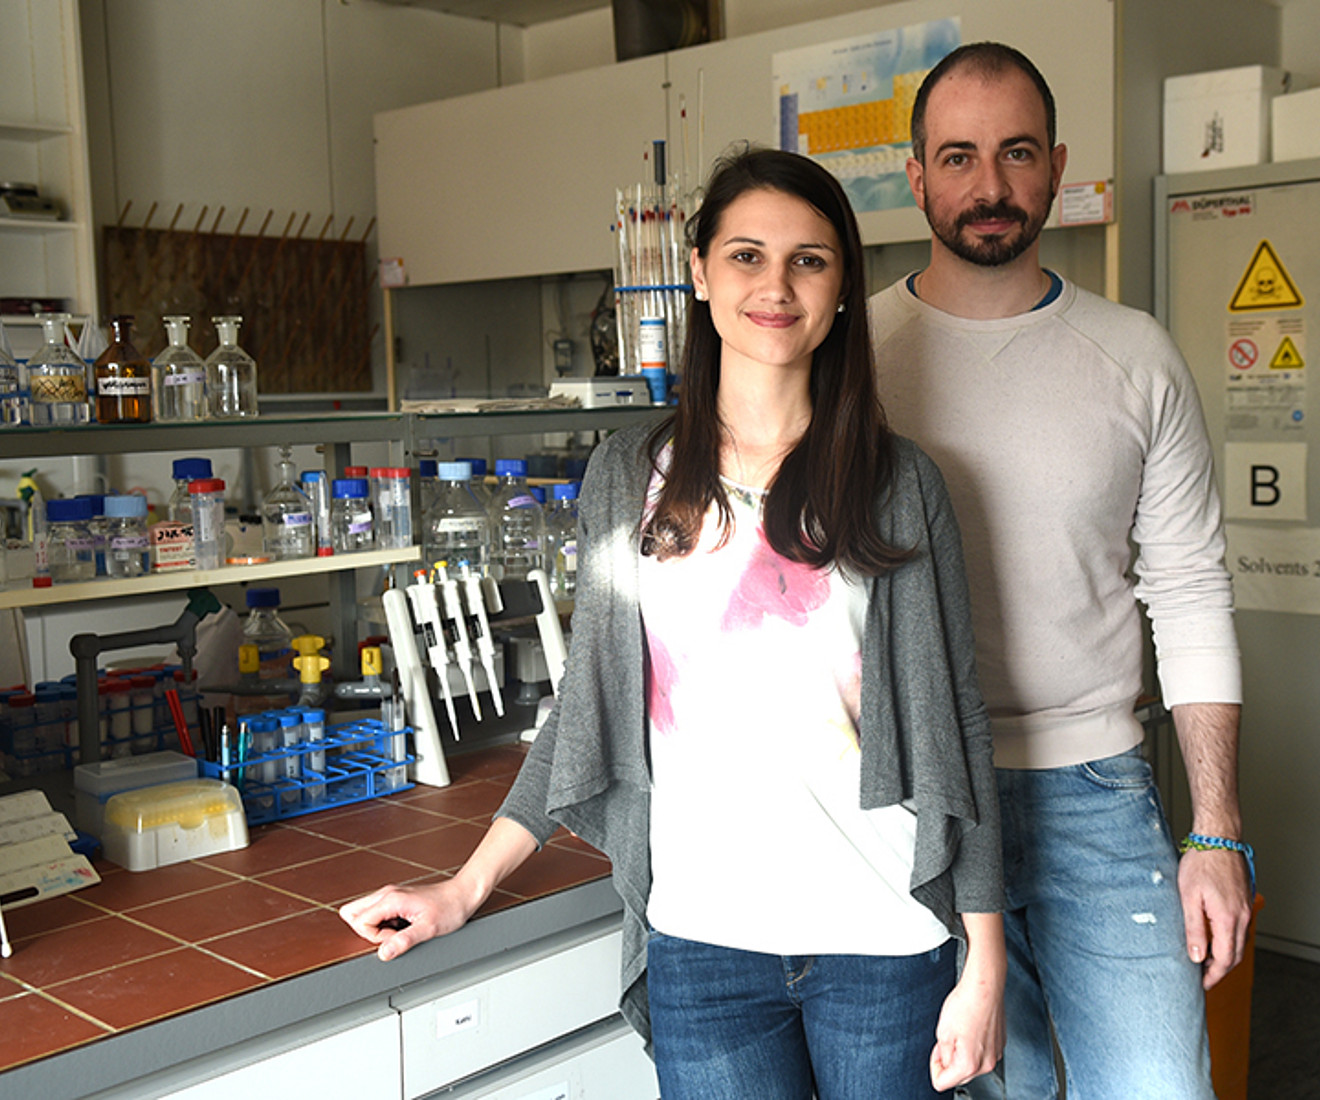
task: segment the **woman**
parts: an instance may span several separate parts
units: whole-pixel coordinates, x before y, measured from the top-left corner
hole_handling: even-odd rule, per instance
[[[718,164],[690,231],[694,290],[678,411],[657,429],[620,430],[594,452],[580,498],[580,566],[571,658],[553,711],[488,835],[452,881],[411,890],[389,887],[343,907],[342,916],[387,959],[461,924],[560,823],[609,855],[625,910],[622,1012],[652,1044],[665,1100],[740,1096],[788,1100],[931,1096],[992,1067],[1002,1046],[1003,953],[998,825],[987,718],[976,687],[960,543],[938,470],[911,444],[888,435],[872,381],[860,238],[846,198],[834,178],[806,157],[749,149]],[[957,979],[955,938],[966,940],[966,963]]]

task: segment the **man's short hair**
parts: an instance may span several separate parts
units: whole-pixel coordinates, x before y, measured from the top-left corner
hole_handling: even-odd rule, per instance
[[[1031,78],[1041,96],[1046,115],[1048,145],[1051,150],[1056,142],[1056,111],[1054,97],[1045,79],[1036,66],[1020,51],[1004,44],[986,41],[962,45],[944,57],[927,75],[919,89],[913,104],[910,130],[914,157],[924,163],[925,143],[925,113],[928,100],[933,88],[952,71],[965,69],[985,78],[1000,76],[1015,68]]]

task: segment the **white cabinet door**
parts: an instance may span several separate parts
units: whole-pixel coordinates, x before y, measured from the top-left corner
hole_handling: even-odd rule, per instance
[[[539,959],[445,991],[428,1000],[405,1007],[401,1012],[405,1097],[423,1095],[616,1014],[619,997],[620,932],[613,931]]]
[[[641,1040],[619,1016],[612,1022],[541,1052],[537,1057],[507,1067],[444,1094],[447,1100],[657,1100],[659,1089],[653,1064],[645,1052]]]
[[[615,190],[642,179],[643,153],[653,139],[665,138],[664,56],[651,57],[375,115],[378,214],[381,257],[401,259],[411,285],[431,285],[611,268]]]
[[[161,1095],[161,1100],[232,1100],[236,1097],[291,1097],[350,1098],[354,1100],[401,1100],[401,1063],[398,1016],[391,1011],[387,1016],[336,1033],[188,1087]]]

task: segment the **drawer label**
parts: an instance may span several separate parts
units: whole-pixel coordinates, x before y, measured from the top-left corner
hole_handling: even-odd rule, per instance
[[[457,1034],[480,1028],[480,1001],[476,999],[447,1007],[438,1012],[436,1033],[438,1040]]]

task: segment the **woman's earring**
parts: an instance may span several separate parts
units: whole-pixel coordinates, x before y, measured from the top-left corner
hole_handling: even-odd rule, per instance
[[[694,299],[699,302],[703,302],[707,300],[706,294],[700,290],[694,290]]]
[[[842,314],[846,311],[846,306],[844,302],[840,301],[837,306],[836,313]]]

